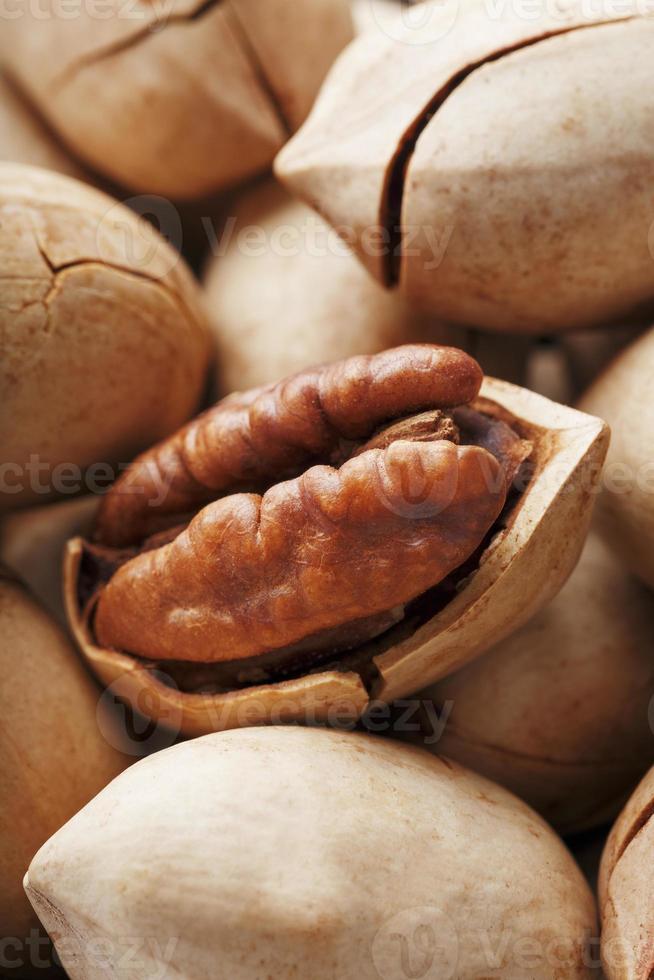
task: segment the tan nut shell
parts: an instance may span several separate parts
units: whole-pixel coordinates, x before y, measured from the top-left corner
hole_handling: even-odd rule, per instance
[[[91,4],[81,4],[75,17],[61,17],[56,0],[41,7],[37,18],[26,8],[21,17],[4,21],[0,49],[9,69],[43,114],[77,155],[98,171],[135,190],[179,198],[198,197],[267,168],[289,133],[302,122],[334,57],[351,38],[352,28],[347,0],[225,0],[216,4],[197,0],[173,0],[165,5],[136,0],[127,7],[118,0],[110,0],[99,17]]]
[[[448,701],[451,709],[443,734],[433,749],[503,784],[523,798],[564,834],[598,825],[614,816],[635,783],[654,761],[654,735],[648,723],[648,706],[654,690],[654,601],[639,582],[628,578],[616,558],[594,534],[590,536],[577,569],[557,597],[525,626],[480,659],[423,692],[421,697],[434,700],[440,712]]]
[[[612,429],[612,441],[608,458],[603,492],[598,501],[599,526],[609,542],[631,570],[642,578],[645,583],[654,588],[654,462],[652,455],[654,424],[654,328],[650,328],[645,334],[624,351],[600,377],[580,402],[583,408],[606,419]]]
[[[79,472],[70,472],[70,466],[84,469],[94,463],[114,464],[127,463],[137,452],[176,429],[198,407],[208,360],[208,332],[196,285],[181,259],[150,225],[111,198],[75,180],[38,168],[0,163],[0,458],[4,464],[0,509],[45,502],[60,478],[62,493],[81,488]],[[34,459],[42,469],[29,471]],[[69,464],[66,473],[54,469]]]
[[[567,333],[561,339],[561,347],[567,361],[570,379],[573,386],[573,396],[576,401],[598,379],[601,374],[622,351],[646,331],[651,324],[618,324]]]
[[[87,496],[8,513],[0,523],[0,564],[5,564],[26,584],[39,602],[61,625],[66,626],[66,618],[64,610],[61,571],[63,553],[68,540],[77,535],[88,537],[91,533],[94,514],[100,499],[96,496]]]
[[[100,692],[94,685],[65,636],[21,584],[0,571],[0,700],[2,766],[0,772],[0,934],[22,943],[38,924],[21,886],[25,869],[40,846],[127,765],[127,758],[110,746],[99,729],[96,712]],[[24,946],[6,949],[7,961],[26,954]]]
[[[654,300],[654,265],[648,238],[654,214],[650,191],[654,176],[654,136],[651,119],[649,56],[654,38],[654,20],[630,15],[632,9],[591,14],[582,0],[560,5],[542,5],[527,17],[519,4],[504,4],[490,11],[487,3],[449,1],[424,7],[422,27],[368,32],[351,44],[332,69],[308,122],[283,150],[276,163],[277,175],[335,226],[353,230],[359,256],[378,281],[393,282],[387,266],[389,249],[376,248],[376,230],[397,223],[387,215],[388,200],[399,197],[404,248],[397,265],[401,292],[445,319],[498,329],[532,332],[553,331],[611,320]]]
[[[405,342],[426,341],[459,347],[464,346],[465,331],[439,324],[411,309],[403,298],[386,292],[367,274],[335,233],[311,209],[291,198],[279,184],[269,181],[245,192],[237,201],[223,234],[229,235],[228,249],[210,262],[205,275],[207,306],[217,344],[218,385],[221,391],[242,390],[272,382],[313,365],[361,354],[372,354]]]
[[[486,378],[481,394],[518,420],[523,434],[535,440],[534,460],[537,470],[508,529],[495,537],[475,574],[465,584],[457,596],[429,621],[372,658],[378,677],[368,686],[355,671],[322,670],[296,679],[224,693],[184,693],[163,682],[157,673],[133,657],[96,646],[78,604],[77,589],[84,546],[79,538],[70,542],[64,559],[64,587],[68,620],[86,659],[104,684],[119,683],[122,694],[140,710],[189,735],[264,723],[354,720],[377,698],[385,702],[407,695],[453,671],[520,627],[556,594],[576,564],[591,517],[593,497],[608,442],[608,431],[601,421],[556,404],[508,383]]]
[[[82,168],[65,151],[37,115],[0,70],[0,160],[44,167],[74,177],[82,178],[84,174]]]
[[[602,957],[604,970],[608,980],[650,980],[654,971],[654,838],[654,769],[651,769],[631,797],[610,833],[602,858],[599,883],[599,898],[602,927]]]
[[[258,980],[263,977],[359,980],[403,977],[402,936],[414,959],[431,954],[431,976],[469,980],[491,975],[491,956],[502,980],[525,980],[521,950],[527,940],[536,944],[529,980],[549,980],[558,975],[547,955],[551,943],[566,960],[566,980],[592,976],[582,961],[584,944],[595,923],[594,899],[569,853],[543,821],[510,794],[482,778],[418,750],[363,735],[293,728],[225,732],[182,744],[140,762],[112,784],[44,846],[31,865],[26,881],[28,895],[58,945],[71,980],[96,980],[93,939],[106,939],[111,965],[108,974],[130,980],[155,974],[167,952],[166,974],[196,980]],[[127,935],[154,939],[141,945],[141,972],[115,966]],[[432,934],[428,949],[415,938],[415,929]]]
[[[389,17],[397,17],[402,10],[401,0],[350,0],[355,30],[357,34],[372,30],[382,30]]]

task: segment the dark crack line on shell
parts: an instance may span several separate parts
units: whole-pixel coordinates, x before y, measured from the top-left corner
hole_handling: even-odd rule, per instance
[[[466,66],[457,72],[440,88],[406,131],[390,163],[382,192],[380,210],[380,223],[387,233],[389,246],[382,261],[382,281],[388,287],[397,286],[400,278],[403,240],[402,223],[407,174],[420,137],[449,97],[473,74],[486,65],[492,64],[521,50],[536,46],[550,39],[585,30],[616,25],[640,19],[636,16],[631,15],[609,21],[598,21],[566,27],[541,34],[498,50]]]
[[[56,92],[67,84],[82,70],[136,47],[150,37],[155,37],[170,26],[189,24],[201,19],[217,7],[224,6],[229,19],[229,25],[234,34],[241,49],[267,98],[268,103],[274,112],[283,131],[290,137],[293,130],[259,57],[236,10],[228,0],[205,0],[197,8],[190,13],[156,17],[147,25],[132,35],[82,56],[70,64],[53,80],[52,91]]]
[[[243,23],[240,18],[237,10],[232,3],[228,3],[225,8],[230,17],[230,25],[239,38],[242,49],[268,101],[275,114],[282,129],[289,138],[294,130],[287,117],[260,58],[259,57]]]
[[[42,301],[48,311],[51,300],[59,285],[59,277],[67,271],[88,266],[113,270],[129,277],[143,281],[165,293],[178,309],[181,309],[191,322],[201,327],[201,323],[197,316],[180,295],[160,278],[111,260],[105,260],[100,257],[75,259],[57,264],[52,261],[40,239],[37,231],[34,227],[33,232],[36,245],[40,255],[53,276],[53,280],[47,294]]]
[[[156,16],[148,24],[131,35],[81,56],[70,64],[57,76],[53,79],[51,90],[55,92],[69,83],[76,74],[85,68],[93,66],[137,46],[143,41],[156,36],[171,25],[181,25],[191,23],[203,17],[214,8],[223,4],[226,0],[206,0],[190,13]]]
[[[629,847],[654,817],[654,797],[642,810],[634,821],[625,835],[624,839],[616,855],[613,871]]]

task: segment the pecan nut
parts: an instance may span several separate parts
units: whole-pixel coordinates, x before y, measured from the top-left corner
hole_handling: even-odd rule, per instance
[[[319,980],[395,980],[406,979],[593,980],[597,973],[589,965],[588,936],[597,934],[593,894],[568,850],[547,824],[506,790],[455,764],[367,734],[289,727],[212,734],[176,745],[136,763],[45,844],[31,863],[25,881],[26,892],[52,936],[70,980],[96,979],[100,954],[105,976],[129,978],[164,977],[222,980],[262,980],[267,977]]]
[[[654,177],[654,142],[650,125],[648,56],[654,39],[653,20],[638,9],[591,9],[581,0],[554,7],[544,3],[528,17],[512,3],[490,15],[485,3],[449,1],[430,5],[416,21],[363,35],[351,44],[333,68],[307,122],[281,151],[275,164],[278,177],[346,236],[363,264],[385,287],[396,287],[407,299],[446,321],[520,333],[546,333],[606,323],[653,306],[651,259],[647,230],[651,208],[649,193]]]
[[[579,558],[608,436],[604,423],[503,382],[482,378],[477,363],[461,351],[418,344],[307,371],[275,386],[232,396],[136,461],[104,498],[92,540],[73,539],[66,548],[64,586],[68,620],[82,650],[98,676],[143,713],[188,735],[256,724],[316,720],[331,723],[360,716],[372,701],[390,701],[432,683],[516,630],[558,591]]]
[[[211,662],[238,661],[279,651],[297,656],[294,645],[333,652],[381,632],[403,617],[404,605],[444,579],[471,556],[501,512],[515,467],[530,449],[501,422],[492,424],[504,437],[497,445],[483,425],[476,428],[466,415],[443,416],[441,410],[469,401],[479,390],[482,371],[463,351],[425,346],[407,346],[375,356],[355,358],[298,375],[271,388],[226,401],[149,454],[145,454],[107,496],[99,518],[97,536],[102,543],[126,545],[149,529],[154,475],[169,478],[174,490],[164,514],[175,518],[220,493],[225,495],[203,507],[187,526],[145,540],[142,552],[118,565],[98,597],[94,627],[100,644],[153,659]],[[229,492],[247,484],[270,484],[263,494]],[[398,415],[404,421],[384,428],[370,441],[360,441]],[[320,458],[345,461],[339,466],[309,465]],[[275,474],[299,471],[295,478],[275,483]],[[479,441],[486,444],[455,445],[470,434]],[[436,410],[404,419],[408,413],[429,407]]]
[[[32,105],[69,148],[96,172],[136,191],[179,199],[198,198],[266,170],[282,144],[304,119],[332,62],[353,36],[348,0],[219,0],[171,0],[164,10],[152,3],[135,0],[129,12],[112,2],[99,15],[82,4],[72,17],[62,17],[56,0],[45,0],[40,10],[23,9],[20,16],[5,19],[0,37],[0,60]]]

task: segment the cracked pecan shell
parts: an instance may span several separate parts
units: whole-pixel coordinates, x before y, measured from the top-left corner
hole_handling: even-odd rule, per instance
[[[29,166],[0,163],[0,344],[0,458],[5,466],[0,510],[43,501],[58,488],[56,477],[59,465],[80,484],[82,471],[94,464],[102,464],[105,481],[107,467],[127,463],[135,454],[178,427],[193,412],[201,396],[209,355],[208,332],[196,286],[181,259],[147,222],[105,195],[73,179]]]
[[[6,19],[0,37],[0,55],[8,71],[38,109],[78,157],[112,180],[138,191],[182,199],[198,198],[268,168],[276,152],[306,116],[332,60],[353,35],[348,0],[173,0],[160,6],[147,0],[109,1],[100,17],[91,5],[80,5],[74,17],[62,17],[57,0],[47,0],[37,14],[26,8],[19,17]]]
[[[342,229],[373,276],[445,320],[519,332],[555,331],[606,322],[653,305],[650,189],[654,180],[654,138],[651,117],[649,57],[654,39],[654,20],[631,6],[593,11],[581,0],[555,6],[543,5],[528,18],[514,3],[492,11],[480,0],[462,4],[451,0],[424,8],[419,25],[363,35],[344,52],[327,79],[309,119],[276,159],[276,174],[337,229]]]
[[[100,676],[143,712],[190,733],[275,721],[330,720],[340,707],[358,717],[371,699],[391,700],[440,677],[518,627],[558,589],[576,561],[589,519],[597,467],[607,446],[603,423],[511,386],[486,379],[479,395],[480,369],[468,355],[451,349],[416,345],[320,367],[263,390],[232,396],[136,461],[103,499],[93,541],[70,541],[65,562],[66,613],[82,649]]]

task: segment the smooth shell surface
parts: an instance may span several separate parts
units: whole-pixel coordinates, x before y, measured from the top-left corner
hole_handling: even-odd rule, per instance
[[[371,354],[405,342],[426,341],[466,348],[464,331],[436,323],[412,309],[399,295],[388,293],[367,274],[334,231],[308,207],[290,197],[278,184],[267,182],[247,191],[236,202],[224,230],[222,251],[211,260],[205,272],[206,301],[217,346],[217,382],[221,391],[239,390],[270,383],[313,365],[361,354]]]
[[[72,159],[58,143],[55,136],[51,133],[8,79],[0,71],[0,161],[23,163],[43,167],[75,177],[83,178],[82,168]]]
[[[73,17],[61,16],[55,0],[36,13],[26,9],[21,16],[4,21],[0,50],[8,69],[41,112],[76,154],[99,172],[136,191],[178,198],[197,198],[267,168],[287,137],[303,120],[334,57],[351,38],[352,27],[347,0],[225,0],[206,3],[201,0],[174,0],[163,5],[136,0],[128,5],[110,0],[99,15],[92,4],[81,5]]]
[[[326,669],[275,684],[264,684],[221,693],[204,690],[195,694],[179,690],[173,679],[150,669],[134,658],[96,645],[79,603],[79,585],[84,573],[83,541],[76,539],[69,543],[65,557],[64,584],[68,621],[79,645],[94,671],[105,684],[120,683],[122,695],[157,720],[189,735],[266,723],[356,720],[373,700],[388,702],[411,693],[452,672],[519,628],[557,593],[576,564],[588,529],[596,487],[608,443],[608,431],[601,421],[506,383],[486,378],[481,392],[503,417],[513,419],[526,439],[534,439],[535,473],[507,527],[494,537],[474,574],[462,582],[455,597],[421,626],[396,634],[377,652],[370,650],[368,668],[360,673],[352,669]]]
[[[93,476],[105,479],[142,449],[176,428],[196,409],[203,387],[209,352],[208,331],[197,288],[183,262],[150,225],[107,196],[75,180],[37,168],[0,163],[0,404],[0,457],[3,461],[0,511],[28,503],[44,503],[50,496],[86,488],[85,470],[93,464],[102,466]]]
[[[582,408],[605,419],[611,425],[612,437],[603,484],[604,489],[598,501],[598,515],[601,529],[609,542],[630,569],[654,589],[654,461],[652,452],[654,425],[654,403],[652,397],[654,382],[654,328],[650,328],[609,366],[581,400]]]
[[[654,880],[651,873],[654,863],[654,768],[644,778],[628,802],[612,830],[602,857],[599,885],[599,897],[602,926],[602,958],[604,970],[608,980],[650,980],[654,971]]]
[[[616,11],[591,14],[580,0],[561,7],[544,6],[528,16],[514,3],[490,11],[484,2],[424,4],[417,26],[368,32],[352,44],[336,63],[306,124],[277,157],[276,170],[281,179],[334,225],[354,237],[358,255],[375,277],[445,319],[497,329],[530,332],[556,331],[607,321],[654,303],[654,267],[650,243],[654,209],[648,190],[654,178],[654,138],[650,121],[648,53],[654,36],[653,20]]]
[[[62,575],[62,561],[67,541],[78,535],[88,536],[92,529],[94,514],[98,504],[98,496],[88,496],[54,503],[40,507],[32,507],[7,514],[0,523],[0,562],[9,567],[30,589],[39,602],[62,625],[67,625],[63,602]]]
[[[112,784],[44,846],[31,865],[26,881],[27,893],[50,930],[72,980],[97,980],[97,939],[108,959],[105,976],[136,980],[158,971],[187,980],[258,980],[262,977],[310,977],[314,980],[402,980],[409,961],[426,976],[471,980],[496,974],[506,980],[525,980],[525,949],[529,949],[529,980],[575,979],[592,976],[583,963],[585,942],[595,928],[594,899],[568,852],[543,821],[510,794],[482,778],[417,750],[362,735],[290,728],[228,732],[181,744],[139,763]],[[132,936],[141,937],[135,963],[125,955]]]
[[[100,695],[64,634],[21,585],[0,570],[0,712],[2,719],[0,742],[2,761],[0,771],[0,936],[16,940],[3,949],[9,967],[30,963],[30,950],[24,943],[37,921],[22,889],[22,878],[29,863],[40,846],[127,765],[128,759],[111,746],[99,729],[96,711]]]
[[[529,802],[563,833],[575,832],[606,821],[616,813],[630,790],[654,760],[654,736],[648,720],[649,703],[654,689],[654,601],[640,583],[626,576],[619,562],[597,536],[591,534],[577,568],[556,598],[524,627],[498,647],[419,695],[434,701],[442,720],[444,707],[450,705],[443,734],[433,749],[503,784]]]

